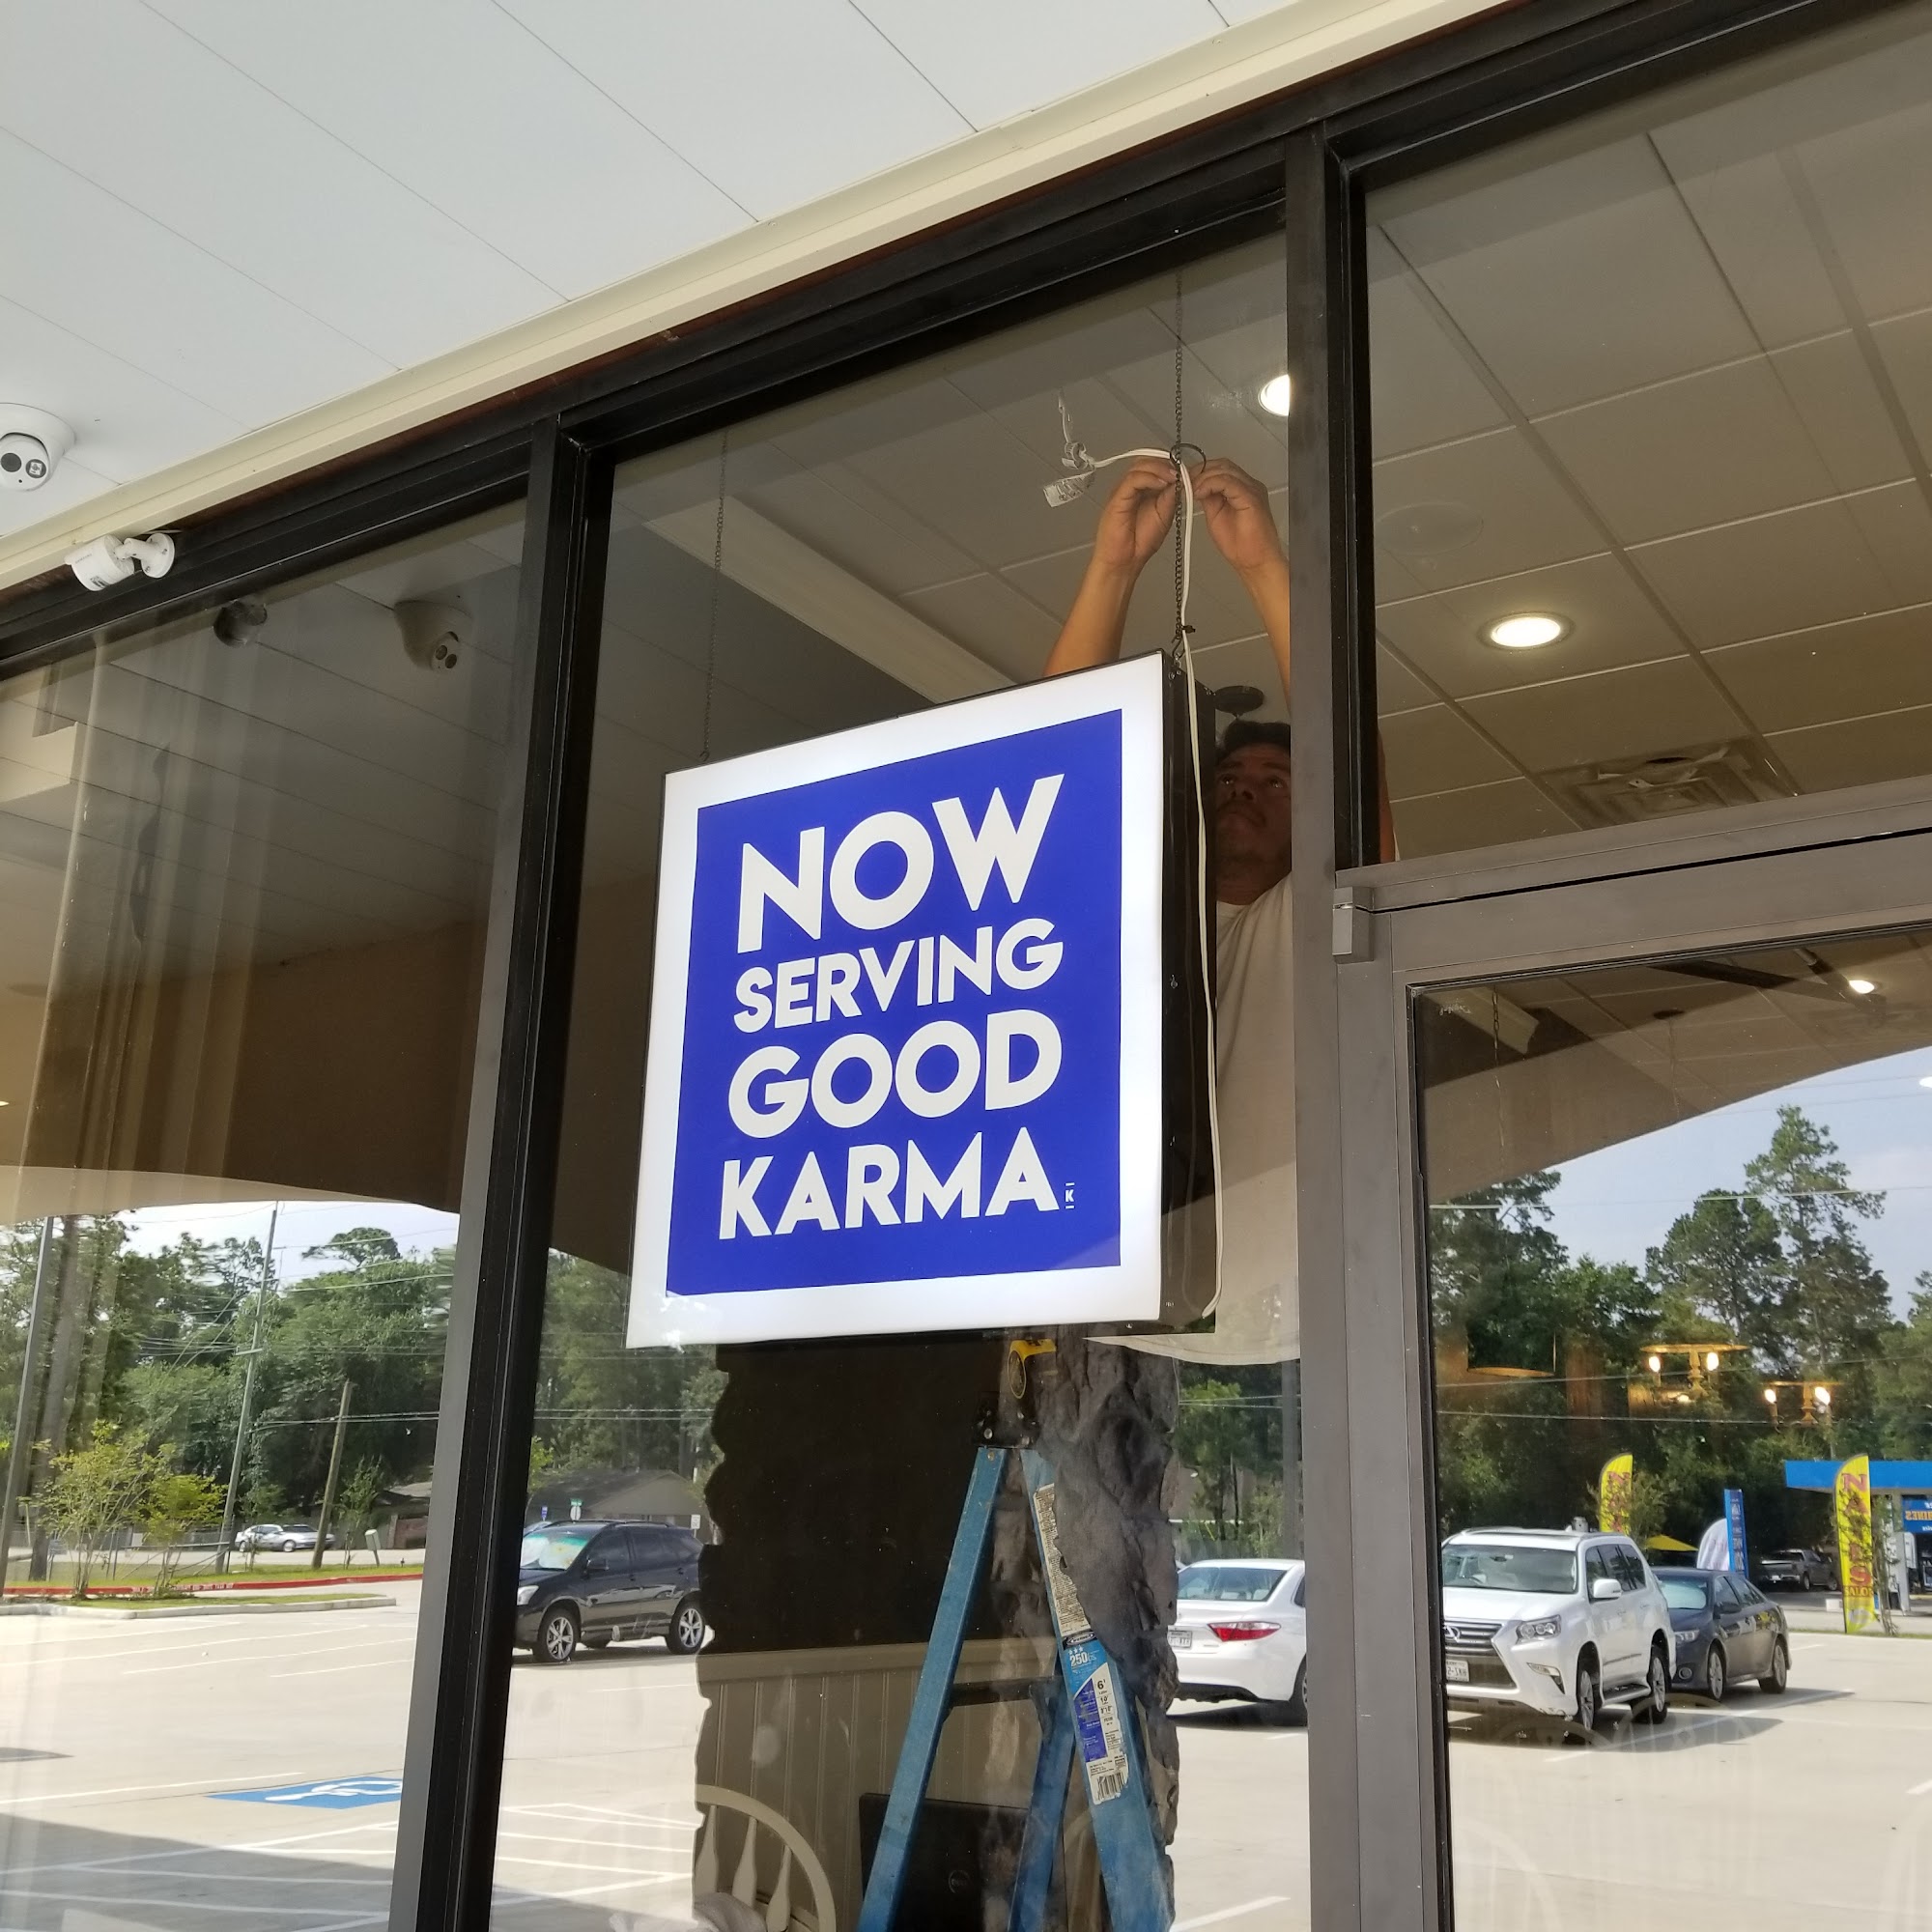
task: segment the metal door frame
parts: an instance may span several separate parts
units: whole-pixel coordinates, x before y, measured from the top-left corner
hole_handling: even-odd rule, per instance
[[[1378,1664],[1356,1674],[1356,1772],[1363,1817],[1389,1820],[1413,1806],[1413,1852],[1389,1833],[1363,1869],[1362,1923],[1413,1925],[1440,1932],[1454,1924],[1445,1710],[1439,1665],[1432,1335],[1422,1243],[1424,1180],[1412,1015],[1417,995],[1440,987],[1932,923],[1932,828],[1822,843],[1816,827],[1765,827],[1758,848],[1706,861],[1406,905],[1398,880],[1379,909],[1366,884],[1337,893],[1336,945],[1353,950],[1335,964],[1340,1071],[1342,1289],[1349,1312],[1348,1379],[1350,1483],[1355,1556],[1352,1652]]]

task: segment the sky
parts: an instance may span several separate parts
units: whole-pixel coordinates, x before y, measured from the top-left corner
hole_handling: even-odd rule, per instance
[[[1747,1162],[1768,1146],[1780,1105],[1798,1105],[1832,1135],[1851,1169],[1853,1187],[1886,1194],[1885,1212],[1861,1230],[1867,1247],[1889,1285],[1895,1309],[1906,1311],[1918,1273],[1932,1266],[1932,1048],[1923,1048],[1845,1068],[1723,1108],[1563,1164],[1559,1187],[1549,1196],[1553,1229],[1573,1253],[1641,1265],[1647,1248],[1660,1243],[1671,1223],[1702,1192],[1740,1184]]]
[[[137,1252],[156,1253],[187,1233],[212,1243],[226,1238],[265,1240],[269,1236],[271,1212],[275,1214],[274,1244],[277,1278],[289,1283],[331,1266],[328,1259],[307,1259],[304,1252],[355,1226],[387,1228],[402,1250],[423,1253],[455,1243],[457,1216],[406,1203],[301,1200],[283,1203],[227,1203],[156,1208],[133,1211],[127,1217],[132,1233],[129,1245]]]

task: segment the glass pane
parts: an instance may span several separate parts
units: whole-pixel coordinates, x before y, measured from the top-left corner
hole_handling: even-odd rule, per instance
[[[10,1922],[67,1927],[294,1927],[385,1918],[465,1144],[484,923],[503,767],[522,511],[513,507],[314,579],[98,643],[51,669],[0,682],[0,1853]]]
[[[1369,205],[1378,704],[1402,856],[1412,857],[1891,781],[1923,791],[1932,770],[1932,501],[1925,491],[1932,411],[1923,375],[1932,275],[1932,10],[1913,4],[1849,32],[1520,143],[1373,197]]]
[[[1285,356],[1280,243],[1270,240],[1046,322],[624,469],[616,481],[569,1088],[527,1515],[554,1539],[576,1523],[620,1520],[668,1525],[687,1553],[622,1602],[591,1601],[566,1572],[526,1573],[505,1764],[497,1899],[502,1923],[568,1925],[594,1912],[680,1923],[749,1899],[776,1924],[853,1924],[963,1500],[980,1413],[1006,1373],[1001,1331],[673,1350],[626,1346],[664,774],[1039,677],[1078,606],[1087,659],[1163,648],[1174,635],[1173,467],[1155,465],[1139,566],[1094,565],[1096,533],[1123,463],[1054,505],[1071,438],[1096,459],[1188,439],[1246,472],[1252,532],[1281,507],[1283,426],[1259,401]],[[1231,1176],[1225,1311],[1211,1330],[1133,1351],[1063,1333],[1051,1433],[1087,1506],[1067,1558],[1130,1687],[1183,1916],[1236,1914],[1259,1929],[1306,1925],[1305,1736],[1300,1727],[1300,1469],[1290,1178],[1262,1142],[1291,1112],[1285,959],[1249,955],[1246,1115],[1222,1094]],[[1002,1924],[1040,1741],[1031,1687],[1051,1681],[1054,1654],[1032,1537],[1016,1492],[998,1508],[989,1586],[977,1593],[961,1673],[973,1690],[944,1732],[900,1924]],[[1263,609],[1199,521],[1188,614],[1200,682],[1230,709],[1280,723],[1286,700]],[[1081,1799],[1070,1806],[1051,1923],[1099,1925],[1098,1884]]]
[[[1683,1918],[1721,1925],[1793,1929],[1834,1915],[1904,1927],[1932,1916],[1932,1879],[1920,1855],[1922,1710],[1931,1687],[1932,1565],[1932,933],[1918,931],[1581,970],[1424,995],[1414,1009],[1424,1123],[1454,1859],[1459,1919],[1488,1926],[1590,1928]]]

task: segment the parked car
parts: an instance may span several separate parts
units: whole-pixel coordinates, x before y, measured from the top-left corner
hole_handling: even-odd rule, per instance
[[[1781,1694],[1788,1685],[1790,1649],[1785,1613],[1747,1578],[1729,1572],[1671,1568],[1659,1578],[1670,1613],[1675,1638],[1675,1680],[1681,1687],[1720,1702],[1731,1685],[1742,1679],[1755,1679],[1761,1690]]]
[[[1179,1680],[1178,1697],[1213,1701],[1239,1699],[1263,1705],[1289,1721],[1305,1721],[1307,1705],[1305,1565],[1298,1560],[1231,1558],[1207,1560],[1183,1568],[1179,1576],[1177,1621],[1169,1633]]]
[[[1642,1555],[1628,1538],[1585,1532],[1505,1528],[1465,1530],[1445,1540],[1441,1551],[1444,1671],[1447,1699],[1464,1707],[1515,1707],[1596,1728],[1605,1700],[1629,1700],[1638,1721],[1664,1719],[1675,1667],[1673,1629],[1664,1596]]]
[[[235,1548],[244,1551],[278,1550],[285,1553],[314,1549],[317,1539],[315,1525],[303,1523],[261,1523],[248,1526],[237,1533]],[[325,1548],[338,1548],[338,1537],[331,1531],[326,1538]]]
[[[1836,1585],[1835,1565],[1818,1548],[1792,1548],[1774,1552],[1761,1559],[1757,1565],[1759,1581],[1766,1589],[1832,1589]]]
[[[581,1646],[601,1650],[616,1639],[662,1635],[671,1651],[688,1656],[699,1650],[707,1634],[698,1594],[698,1540],[684,1528],[636,1521],[570,1521],[527,1525],[522,1543],[514,1641],[543,1663],[568,1664]]]

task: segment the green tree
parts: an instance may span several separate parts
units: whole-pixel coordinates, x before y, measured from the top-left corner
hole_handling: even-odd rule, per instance
[[[1662,1243],[1647,1251],[1645,1275],[1660,1295],[1671,1332],[1689,1337],[1699,1322],[1715,1323],[1722,1336],[1744,1342],[1762,1365],[1775,1368],[1788,1360],[1789,1339],[1784,1330],[1784,1305],[1789,1286],[1778,1222],[1762,1199],[1731,1190],[1714,1190],[1704,1194],[1671,1225]]]
[[[123,1437],[107,1424],[99,1423],[85,1447],[53,1456],[50,1477],[36,1499],[37,1532],[56,1536],[73,1556],[75,1567],[74,1597],[86,1597],[95,1565],[117,1533],[137,1523],[143,1516],[156,1484],[166,1468],[162,1458],[137,1439]]]
[[[1892,1323],[1888,1287],[1861,1238],[1858,1223],[1883,1214],[1884,1194],[1852,1189],[1849,1169],[1831,1135],[1795,1106],[1780,1106],[1770,1148],[1747,1165],[1746,1182],[1776,1220],[1784,1257],[1784,1292],[1779,1309],[1784,1352],[1776,1364],[1786,1372],[1839,1373],[1849,1385],[1852,1413],[1870,1388],[1864,1366]]]
[[[154,1476],[137,1520],[145,1539],[161,1552],[152,1590],[156,1597],[170,1595],[183,1554],[185,1540],[192,1531],[214,1526],[221,1519],[225,1493],[223,1486],[201,1474],[180,1470]]]

